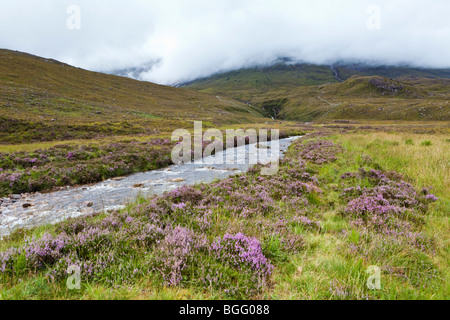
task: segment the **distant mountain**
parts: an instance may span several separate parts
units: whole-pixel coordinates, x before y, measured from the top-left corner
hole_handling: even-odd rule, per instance
[[[214,94],[224,94],[242,100],[251,100],[251,96],[255,94],[267,92],[269,90],[284,90],[302,86],[311,86],[344,81],[355,75],[362,76],[380,76],[393,79],[400,77],[415,77],[435,79],[450,79],[450,69],[432,69],[390,66],[370,66],[362,64],[347,64],[325,65],[303,64],[295,64],[288,62],[282,61],[270,66],[257,67],[241,69],[213,75],[209,77],[198,79],[181,85],[181,86],[194,89],[202,92]]]
[[[149,61],[149,62],[135,66],[130,67],[122,69],[114,69],[107,72],[109,74],[125,77],[131,78],[137,80],[142,80],[142,74],[146,73],[151,71],[153,67],[159,63],[159,61]]]
[[[371,66],[360,64],[337,64],[332,66],[304,64],[293,64],[289,62],[279,62],[271,66],[241,69],[211,76],[184,84],[188,88],[211,94],[218,94],[246,102],[259,109],[268,116],[287,120],[310,121],[325,119],[375,119],[386,120],[391,119],[402,120],[450,120],[450,107],[448,103],[450,96],[450,69],[428,69],[399,66]]]
[[[415,77],[435,79],[450,79],[450,69],[440,69],[420,68],[404,66],[370,66],[363,64],[338,64],[334,66],[338,72],[340,77],[341,77],[345,80],[355,75],[366,76],[381,76],[393,79],[401,77]]]
[[[247,68],[214,75],[187,83],[182,84],[182,86],[205,93],[226,95],[244,101],[250,101],[254,95],[265,93],[274,90],[285,90],[303,86],[317,85],[334,82],[338,82],[329,66],[306,64],[289,64],[282,61],[271,66]]]

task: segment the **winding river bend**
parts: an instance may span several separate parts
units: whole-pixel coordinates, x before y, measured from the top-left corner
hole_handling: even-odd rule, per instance
[[[198,183],[207,183],[212,182],[216,179],[224,179],[232,175],[244,172],[251,167],[249,159],[256,155],[259,159],[274,160],[275,155],[271,155],[272,142],[266,142],[267,148],[256,148],[255,144],[228,149],[194,163],[188,164],[173,165],[164,169],[150,171],[117,178],[113,178],[99,183],[78,187],[67,187],[63,190],[47,193],[35,193],[28,196],[23,196],[0,208],[0,238],[10,234],[17,229],[33,227],[61,222],[71,217],[76,217],[99,211],[106,211],[124,208],[126,204],[132,201],[139,195],[145,196],[158,195],[184,185],[194,185]],[[289,145],[300,137],[292,137],[279,140],[279,157],[282,158]],[[239,164],[238,159],[245,159],[245,164]],[[215,164],[220,160],[221,164]]]

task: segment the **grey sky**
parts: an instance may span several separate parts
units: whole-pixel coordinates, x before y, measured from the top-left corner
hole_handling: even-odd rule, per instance
[[[0,5],[0,47],[22,51],[59,60],[83,68],[100,71],[108,71],[138,66],[159,61],[150,71],[141,73],[139,78],[159,83],[169,84],[236,68],[258,64],[269,63],[278,57],[289,57],[301,61],[316,63],[332,63],[339,60],[353,60],[384,64],[408,63],[415,66],[434,67],[450,67],[450,1],[444,0],[260,0],[130,0],[126,1],[98,0],[1,0]],[[73,13],[66,10],[72,5],[80,7],[80,29],[69,29],[67,25],[76,26]]]

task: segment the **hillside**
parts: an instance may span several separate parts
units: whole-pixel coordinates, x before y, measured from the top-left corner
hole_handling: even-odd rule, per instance
[[[229,99],[212,96],[186,89],[163,86],[122,77],[92,72],[70,66],[57,61],[8,50],[0,50],[0,138],[0,142],[9,143],[86,138],[99,136],[122,135],[142,133],[151,134],[186,126],[194,120],[203,120],[206,126],[258,121],[262,118],[261,114],[245,104]]]
[[[418,120],[450,120],[450,108],[448,101],[450,90],[450,70],[440,70],[394,67],[365,67],[356,65],[331,67],[327,66],[277,64],[272,67],[245,69],[214,76],[187,84],[186,87],[213,94],[219,94],[247,102],[261,110],[265,115],[279,119],[301,121],[308,121],[333,119]]]
[[[340,77],[345,80],[355,75],[364,76],[379,76],[396,79],[402,77],[414,77],[436,79],[450,79],[450,69],[441,69],[419,68],[404,66],[370,66],[362,64],[345,64],[341,63],[334,66]]]
[[[264,93],[271,91],[286,90],[302,86],[310,86],[341,82],[355,76],[380,76],[393,79],[404,77],[408,77],[432,79],[450,79],[450,69],[425,69],[404,67],[386,66],[374,67],[358,64],[338,64],[333,66],[308,64],[291,64],[283,62],[278,62],[271,66],[265,66],[248,68],[217,74],[190,82],[182,84],[182,86],[206,93],[226,95],[244,101],[251,101],[252,95]]]
[[[268,67],[258,67],[238,70],[216,75],[184,84],[185,87],[205,93],[226,95],[242,101],[251,101],[253,96],[276,90],[287,90],[302,86],[318,85],[331,82],[338,82],[330,68],[331,67],[306,64],[291,65],[283,63],[279,63]]]

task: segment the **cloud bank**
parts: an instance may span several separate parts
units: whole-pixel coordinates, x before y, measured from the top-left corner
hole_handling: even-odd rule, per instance
[[[244,67],[270,63],[280,57],[287,57],[297,61],[321,64],[330,64],[340,61],[354,61],[388,65],[405,64],[421,67],[450,68],[450,0],[395,0],[208,0],[168,0],[164,1],[142,0],[115,1],[111,0],[4,0],[0,4],[0,47],[23,51],[53,59],[91,70],[107,72],[118,70],[138,68],[132,76],[161,84],[171,84],[189,80],[219,72]]]

